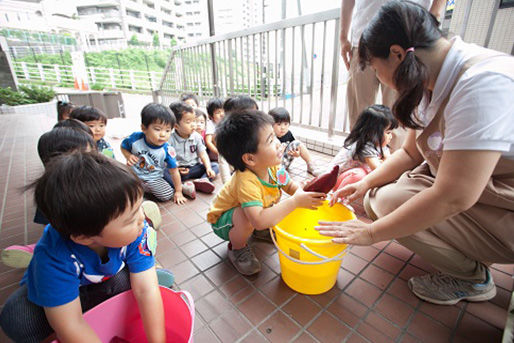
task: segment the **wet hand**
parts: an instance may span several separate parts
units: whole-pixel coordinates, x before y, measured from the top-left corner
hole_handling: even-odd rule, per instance
[[[319,225],[314,228],[319,231],[320,234],[326,236],[335,237],[331,240],[335,243],[367,246],[375,243],[372,230],[372,224],[368,224],[356,219],[356,220],[341,222],[331,222],[319,221]]]
[[[344,187],[337,190],[333,195],[328,206],[332,206],[340,200],[344,202],[349,203],[357,199],[364,197],[365,193],[367,192],[369,188],[367,184],[361,180],[355,183],[347,185]]]

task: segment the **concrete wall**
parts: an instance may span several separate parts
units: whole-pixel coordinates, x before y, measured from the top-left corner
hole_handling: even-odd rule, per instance
[[[0,87],[4,88],[9,87],[17,91],[17,80],[13,70],[12,65],[10,61],[10,57],[7,43],[4,37],[0,37]]]

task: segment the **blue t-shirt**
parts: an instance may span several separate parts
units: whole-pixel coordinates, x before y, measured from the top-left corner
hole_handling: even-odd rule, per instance
[[[121,142],[121,147],[124,149],[139,157],[139,162],[132,167],[134,171],[139,178],[144,181],[154,180],[163,177],[166,168],[176,168],[177,166],[175,158],[176,154],[174,149],[167,142],[160,146],[155,146],[147,142],[143,132],[135,132]]]
[[[97,142],[97,151],[108,157],[115,158],[113,149],[111,145],[103,138],[100,138]]]
[[[77,244],[70,240],[65,238],[49,224],[45,228],[42,236],[35,248],[33,257],[20,283],[27,284],[28,299],[37,305],[44,307],[55,307],[71,302],[79,296],[79,287],[95,283],[100,283],[115,275],[127,265],[130,272],[135,273],[142,272],[154,266],[155,244],[156,240],[155,231],[145,222],[144,227],[140,236],[133,243],[121,248],[107,248],[109,260],[103,264],[99,255],[85,245]]]

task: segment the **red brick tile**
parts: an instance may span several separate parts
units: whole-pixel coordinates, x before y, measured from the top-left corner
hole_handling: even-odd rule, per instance
[[[288,342],[300,331],[301,327],[299,326],[281,312],[277,312],[258,327],[263,336],[271,342]]]
[[[460,322],[456,331],[456,342],[478,343],[487,342],[500,342],[502,338],[502,330],[499,329],[489,324],[470,314],[466,313],[462,318],[461,322]]]
[[[409,334],[404,334],[404,336],[400,339],[400,343],[417,343],[421,342],[420,340]]]
[[[176,244],[165,237],[163,237],[157,241],[157,255],[166,253],[171,249],[176,247]],[[159,233],[161,232],[160,230]]]
[[[402,260],[407,261],[413,254],[413,252],[397,243],[397,242],[393,241],[386,247],[384,251],[391,255],[396,257]]]
[[[345,292],[358,300],[364,304],[369,307],[373,305],[373,303],[377,300],[381,293],[381,290],[357,277],[348,287]]]
[[[214,247],[212,247],[212,249],[220,258],[224,260],[228,260],[227,256],[228,246],[228,242],[223,242],[218,245]]]
[[[193,256],[200,254],[200,253],[205,251],[209,248],[199,239],[195,239],[191,241],[182,245],[181,249],[185,254],[187,256],[190,258]]]
[[[494,269],[501,271],[509,275],[514,275],[514,264],[493,264],[491,267]]]
[[[448,327],[452,328],[456,325],[459,315],[461,311],[461,308],[454,306],[448,306],[432,304],[427,302],[422,301],[419,310]]]
[[[414,309],[403,302],[394,297],[390,296],[389,294],[385,294],[379,301],[376,307],[376,311],[380,313],[386,318],[401,327],[405,326],[410,316],[414,313]]]
[[[206,324],[204,320],[202,318],[198,313],[198,311],[195,311],[194,326],[194,333],[203,328]]]
[[[186,231],[181,232],[170,235],[168,235],[169,238],[179,246],[181,246],[187,243],[197,239],[190,231],[186,230]]]
[[[205,342],[214,343],[221,342],[211,330],[209,327],[206,326],[194,333],[194,336],[195,342]]]
[[[258,287],[270,301],[271,300],[275,305],[280,306],[287,301],[297,293],[294,291],[285,284],[280,276],[277,276],[265,285]]]
[[[205,222],[191,228],[190,231],[194,233],[197,237],[201,237],[207,234],[212,232],[212,228],[210,224],[206,222]]]
[[[343,293],[328,307],[328,311],[345,323],[350,327],[355,328],[357,324],[360,320],[367,312],[368,308],[361,304],[351,297]]]
[[[247,277],[247,280],[251,283],[256,287],[260,287],[263,286],[273,279],[278,275],[273,271],[266,265],[265,264],[261,264],[261,271],[257,274],[256,275]]]
[[[370,312],[366,318],[365,322],[384,334],[388,337],[394,340],[400,335],[401,329],[382,317],[375,312]]]
[[[221,259],[215,254],[210,250],[208,250],[192,258],[191,261],[202,271],[204,271],[217,264],[221,262]]]
[[[352,333],[350,337],[346,340],[346,343],[368,343],[369,341],[359,334],[357,333]]]
[[[512,293],[500,287],[496,287],[496,295],[492,300],[491,298],[490,302],[504,309],[508,309]]]
[[[408,281],[411,277],[416,276],[421,276],[426,274],[428,273],[423,270],[418,268],[410,264],[407,264],[404,269],[403,269],[399,275],[400,278],[406,281]]]
[[[187,227],[190,228],[200,224],[206,220],[202,217],[196,213],[196,212],[189,209],[182,209],[174,212],[175,217]]]
[[[195,302],[195,307],[197,311],[207,323],[209,323],[221,315],[234,309],[231,303],[223,296],[218,291],[213,291],[198,301]],[[195,339],[196,342],[196,336]]]
[[[405,262],[397,258],[385,253],[380,253],[377,258],[373,261],[373,264],[393,274],[397,274],[401,269],[403,266]]]
[[[239,301],[235,300],[236,294],[238,299],[241,300],[245,297],[244,294],[247,296],[255,290],[242,276],[238,275],[231,280],[220,286],[219,287],[220,290],[226,297],[231,299],[233,303],[237,303]],[[248,290],[243,294],[239,294],[245,289]]]
[[[163,221],[160,231],[162,231],[170,238],[175,235],[180,233],[186,231],[187,229],[183,224],[174,219],[174,221],[168,223]]]
[[[281,268],[278,255],[276,253],[269,256],[263,261],[260,261],[264,263],[265,263],[268,267],[276,273],[279,274],[281,273]]]
[[[205,274],[211,281],[214,285],[219,286],[228,281],[232,279],[237,275],[239,275],[227,261],[223,263],[219,264],[205,272]]]
[[[441,324],[423,314],[418,312],[414,317],[411,323],[408,328],[408,332],[420,339],[427,342],[444,342],[449,341],[451,335],[451,331],[447,328]]]
[[[383,290],[387,287],[394,277],[393,275],[371,264],[361,273],[360,277],[366,280]]]
[[[212,247],[213,247],[225,241],[220,238],[211,230],[211,232],[205,235],[200,238],[207,246]]]
[[[25,269],[21,268],[17,268],[19,269],[12,269],[3,273],[0,274],[0,289],[12,284],[17,283],[20,281],[23,276],[25,272]]]
[[[283,311],[287,314],[293,319],[301,325],[304,326],[316,316],[322,309],[319,305],[309,299],[309,297],[301,294],[299,294],[283,307]]]
[[[251,326],[237,310],[232,310],[225,313],[219,317],[213,320],[209,325],[214,332],[220,339],[223,342],[234,342],[245,335],[251,328]]]
[[[298,338],[293,341],[295,343],[314,343],[319,342],[313,338],[309,333],[305,332],[303,332]]]
[[[247,299],[238,305],[239,310],[255,325],[259,323],[274,311],[277,308],[263,296],[259,293],[254,293]]]
[[[382,250],[391,242],[393,241],[382,241],[377,243],[376,243],[372,245],[374,247],[378,249],[378,250]]]
[[[172,268],[172,272],[174,273],[176,282],[180,284],[187,280],[188,279],[199,273],[199,272],[196,268],[190,261],[187,260],[177,265]]]
[[[362,323],[357,329],[358,332],[372,342],[394,342],[392,339],[386,336],[376,328],[371,325],[367,323]]]
[[[368,262],[365,260],[361,258],[351,254],[347,254],[347,255],[343,257],[342,263],[342,267],[348,270],[354,274],[358,274],[359,273],[364,269]]]
[[[180,288],[189,292],[193,295],[193,298],[197,300],[207,294],[211,292],[214,288],[212,284],[208,280],[205,276],[200,274],[181,284]]]
[[[322,307],[326,307],[332,300],[341,294],[341,291],[335,287],[333,287],[333,288],[326,292],[318,295],[310,295],[310,298]]]
[[[509,291],[512,291],[513,289],[514,284],[514,280],[511,275],[506,274],[502,272],[498,271],[494,269],[490,269],[495,284],[497,285],[495,286],[501,287]]]
[[[158,249],[157,259],[162,266],[167,269],[173,269],[174,266],[186,260],[187,258],[180,250],[180,249],[176,247],[171,247],[173,248],[169,248],[166,252],[162,252],[162,254]]]
[[[407,282],[401,279],[397,278],[390,286],[386,291],[387,293],[396,297],[413,307],[416,307],[420,300],[414,295],[408,287]]]
[[[434,273],[438,271],[434,268],[434,267],[424,260],[418,255],[414,255],[410,261],[408,262],[412,265],[425,271],[426,272],[430,273]]]
[[[340,342],[344,340],[351,332],[349,328],[343,324],[338,321],[330,315],[324,311],[307,329],[313,336],[321,342],[325,343]]]
[[[502,330],[504,329],[505,324],[507,316],[507,310],[504,309],[489,302],[482,302],[478,303],[469,303],[466,309],[467,312],[485,321]]]
[[[351,249],[351,254],[353,254],[366,260],[367,261],[371,261],[376,257],[379,252],[379,250],[371,246],[353,246]]]

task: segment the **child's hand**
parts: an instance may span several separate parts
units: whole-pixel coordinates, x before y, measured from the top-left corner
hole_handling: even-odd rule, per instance
[[[179,173],[183,175],[187,175],[189,172],[189,168],[181,167],[178,168]]]
[[[211,179],[216,177],[216,174],[212,168],[208,168],[207,170],[206,168],[206,173],[208,177],[209,178]]]
[[[362,180],[355,183],[344,186],[346,187],[341,188],[334,192],[331,200],[330,201],[329,206],[333,206],[339,199],[343,199],[343,203],[348,203],[360,198],[364,197],[365,194],[370,187]]]
[[[129,166],[132,166],[138,163],[139,161],[139,160],[138,156],[134,155],[135,154],[130,154],[127,159],[127,163],[125,163]]]
[[[181,205],[187,202],[186,198],[184,197],[182,192],[178,192],[176,191],[174,195],[174,203]]]
[[[326,197],[326,193],[314,192],[305,192],[299,187],[293,196],[297,207],[305,208],[310,209],[315,209],[320,206],[321,206]]]
[[[300,156],[300,150],[298,147],[297,149],[291,150],[288,151],[288,155],[294,157],[295,157],[295,158]]]

